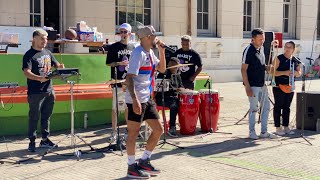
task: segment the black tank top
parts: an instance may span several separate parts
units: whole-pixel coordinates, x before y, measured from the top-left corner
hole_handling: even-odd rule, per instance
[[[285,71],[290,70],[290,59],[287,58],[283,55],[285,54],[282,54],[278,56],[278,58],[280,62],[279,67],[278,66],[277,71]],[[281,76],[277,76],[276,75],[275,80],[277,87],[279,84],[288,85],[289,83],[289,76],[284,76],[285,75]],[[300,63],[301,62],[297,61],[296,57],[293,56],[292,59],[293,64],[294,62],[295,71],[297,67]]]

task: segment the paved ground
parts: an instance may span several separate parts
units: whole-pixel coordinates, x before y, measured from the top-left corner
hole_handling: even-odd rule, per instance
[[[305,131],[307,138],[313,145],[309,145],[305,140],[296,135],[288,137],[283,137],[273,140],[258,140],[254,141],[246,139],[248,131],[247,117],[237,125],[233,125],[244,115],[248,108],[248,103],[241,83],[225,83],[223,84],[214,84],[214,88],[218,89],[225,98],[221,103],[221,112],[219,122],[219,133],[207,135],[198,133],[194,136],[185,136],[174,139],[169,139],[169,141],[184,147],[186,149],[176,149],[166,144],[163,148],[156,148],[152,157],[154,165],[162,169],[161,175],[152,179],[258,179],[307,179],[320,180],[320,140],[320,135],[315,132]],[[111,153],[96,152],[82,155],[79,161],[73,156],[68,156],[72,151],[65,147],[70,143],[66,140],[61,142],[60,148],[42,158],[35,156],[44,152],[46,150],[40,150],[36,154],[28,153],[26,149],[28,142],[24,137],[3,137],[0,143],[0,161],[5,161],[0,166],[0,179],[126,179],[126,155],[120,157],[119,152]],[[80,136],[95,148],[101,148],[106,146],[106,139],[110,132],[110,127],[104,126],[85,130],[77,130]],[[307,81],[306,90],[320,90],[320,80]],[[53,134],[52,140],[56,142],[63,138],[66,132]],[[291,125],[295,127],[295,99],[292,108]],[[28,161],[13,165],[7,162],[26,159],[31,157],[35,158]],[[272,113],[270,113],[269,131],[274,131],[272,120]],[[81,142],[78,147],[83,151],[89,150]],[[137,157],[141,157],[142,149],[137,149]],[[301,89],[301,82],[297,82],[297,89]],[[257,125],[258,133],[261,126]]]

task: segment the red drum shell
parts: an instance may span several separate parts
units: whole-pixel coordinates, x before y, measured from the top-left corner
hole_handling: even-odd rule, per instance
[[[184,135],[191,135],[195,134],[196,128],[197,123],[199,115],[199,107],[200,103],[199,94],[197,91],[188,91],[184,92],[180,92],[179,95],[180,100],[179,109],[179,117],[180,129],[180,133]]]
[[[219,120],[220,107],[219,96],[218,91],[214,90],[211,91],[211,98],[210,98],[209,91],[207,90],[200,90],[200,101],[201,99],[200,107],[199,120],[200,118],[201,131],[205,132],[209,132],[210,128],[210,112],[211,114],[212,122],[212,128],[215,133],[217,130],[218,118]],[[211,108],[211,112],[210,111],[210,100],[211,99],[212,99]]]

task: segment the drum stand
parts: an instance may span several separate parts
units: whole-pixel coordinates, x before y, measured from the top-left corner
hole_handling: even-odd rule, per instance
[[[184,149],[184,147],[179,146],[169,142],[167,142],[166,134],[167,124],[165,112],[165,108],[164,93],[164,87],[163,83],[166,76],[165,74],[159,86],[161,87],[162,103],[162,112],[164,127],[164,134],[162,142],[161,142],[156,146],[160,146],[161,149],[165,144],[168,144],[175,147],[179,148]]]
[[[115,151],[119,151],[121,152],[121,156],[123,156],[123,150],[127,149],[126,148],[124,144],[124,140],[125,141],[123,137],[121,139],[120,136],[120,131],[119,118],[119,112],[118,99],[118,95],[117,78],[117,69],[115,66],[115,81],[116,83],[114,85],[116,95],[115,96],[116,106],[116,110],[117,128],[117,135],[116,144],[112,144],[112,140],[110,143],[107,147],[101,149],[105,149],[109,152]]]
[[[245,119],[249,113],[250,112],[250,108],[246,113],[239,121],[234,124],[235,125],[239,125],[239,123]],[[274,103],[269,96],[268,98],[272,105],[273,104],[274,106]],[[260,117],[260,113],[261,113],[259,110],[259,115]],[[260,121],[257,122],[260,123]]]
[[[51,148],[50,148],[41,156],[43,157],[52,151],[59,143],[68,138],[70,138],[70,145],[74,150],[74,154],[77,158],[79,160],[81,156],[82,152],[81,150],[77,150],[76,147],[76,138],[77,138],[90,148],[90,151],[94,151],[94,148],[85,141],[80,137],[74,133],[74,104],[73,93],[73,89],[75,82],[76,81],[69,81],[65,79],[67,78],[61,78],[64,80],[70,85],[70,105],[71,123],[71,132],[62,139]]]

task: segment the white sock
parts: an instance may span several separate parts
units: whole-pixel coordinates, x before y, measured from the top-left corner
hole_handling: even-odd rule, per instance
[[[152,152],[147,150],[145,150],[141,159],[144,160],[146,160],[148,157],[150,160]]]
[[[135,155],[128,155],[128,165],[131,165],[135,163]]]

